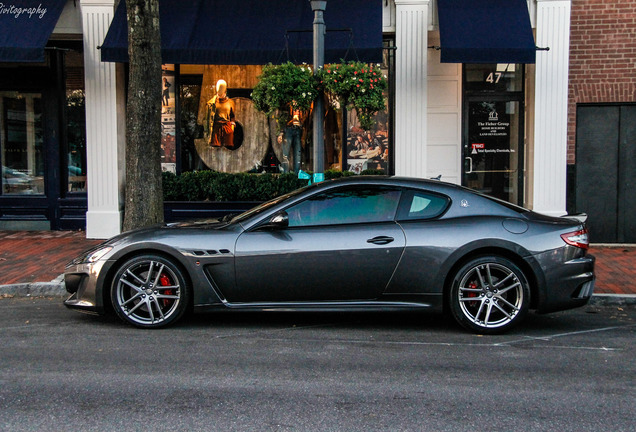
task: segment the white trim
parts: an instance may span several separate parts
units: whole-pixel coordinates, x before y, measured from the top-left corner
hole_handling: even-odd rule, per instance
[[[115,63],[101,62],[101,56],[97,46],[102,44],[114,14],[114,1],[81,0],[80,4],[83,24],[86,106],[88,212],[86,216],[86,238],[107,238],[120,233],[122,220],[119,174],[120,153],[118,147],[117,83]]]
[[[536,45],[543,47],[550,47],[550,51],[537,51],[535,89],[535,104],[533,209],[538,212],[556,216],[563,215],[566,210],[567,133],[568,79],[571,0],[551,1],[537,2],[537,16]]]
[[[396,60],[395,129],[395,171],[397,175],[417,177],[426,177],[427,157],[427,52],[428,38],[429,0],[396,0]]]

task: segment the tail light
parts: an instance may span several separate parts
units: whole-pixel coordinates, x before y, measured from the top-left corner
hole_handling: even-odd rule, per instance
[[[580,230],[568,233],[562,234],[561,237],[566,243],[572,246],[584,249],[589,249],[589,241],[588,230],[585,228]]]

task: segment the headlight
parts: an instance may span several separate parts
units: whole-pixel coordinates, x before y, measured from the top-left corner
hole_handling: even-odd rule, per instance
[[[95,248],[90,249],[78,257],[73,260],[69,265],[76,265],[80,264],[93,263],[97,261],[113,249],[113,246],[103,246],[101,245]]]

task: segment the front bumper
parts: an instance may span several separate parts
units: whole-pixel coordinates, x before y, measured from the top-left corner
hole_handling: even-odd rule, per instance
[[[94,263],[72,265],[66,268],[64,276],[66,289],[72,295],[64,301],[64,305],[69,308],[81,311],[100,315],[104,313],[104,306],[101,292],[98,288],[99,276],[105,265],[106,261],[98,261]]]

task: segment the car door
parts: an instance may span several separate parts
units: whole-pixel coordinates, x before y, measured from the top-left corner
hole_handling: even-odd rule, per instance
[[[236,285],[223,293],[229,302],[281,302],[367,300],[376,298],[383,293],[405,247],[405,237],[403,231],[394,220],[401,194],[399,190],[372,186],[345,186],[318,193],[286,209],[290,225],[284,229],[257,229],[245,232],[237,240],[235,252]]]

